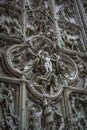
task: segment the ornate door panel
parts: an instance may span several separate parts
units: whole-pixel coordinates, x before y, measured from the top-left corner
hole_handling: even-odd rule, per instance
[[[87,103],[87,48],[86,41],[87,37],[86,20],[87,22],[86,13],[86,2],[79,0],[17,0],[4,0],[0,2],[0,64],[0,126],[0,130],[87,130],[87,109],[86,111]]]

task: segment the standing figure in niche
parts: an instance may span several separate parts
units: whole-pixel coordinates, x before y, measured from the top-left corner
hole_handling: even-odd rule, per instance
[[[53,86],[55,91],[57,91],[59,86],[58,77],[59,76],[56,76],[53,72],[51,78],[52,78],[52,82],[55,84]]]
[[[6,129],[9,130],[17,130],[18,122],[18,120],[17,116],[14,116],[14,104],[12,90],[9,86],[7,89],[4,83],[1,83],[0,86],[0,104],[3,115],[3,119],[1,121],[1,126],[3,130],[5,129],[6,130]]]
[[[72,100],[72,109],[74,113],[74,118],[75,116],[74,121],[75,121],[77,126],[76,127],[80,130],[86,130],[87,128],[87,119],[85,111],[79,99],[79,97],[73,97]]]
[[[6,108],[5,109],[9,111],[11,115],[14,113],[14,104],[12,92],[14,90],[10,87],[11,88],[8,87],[7,89],[4,83],[1,83],[0,86],[0,101],[4,103],[6,106]]]
[[[44,55],[44,64],[46,71],[51,73],[52,71],[52,64],[51,59],[48,52],[45,52]]]
[[[30,110],[29,119],[29,124],[27,128],[25,129],[28,130],[41,130],[41,120],[42,110],[39,111],[39,112],[34,108],[37,108],[33,106]]]
[[[39,52],[39,56],[41,59],[44,65],[46,71],[46,75],[51,74],[52,70],[52,65],[51,58],[48,52],[43,50],[40,50]]]
[[[55,58],[55,59],[56,60],[52,59],[55,63],[56,61],[56,66],[58,75],[61,74],[66,75],[66,73],[70,73],[69,66],[64,63],[60,55],[54,54]]]
[[[64,130],[65,126],[65,125],[62,113],[60,111],[59,112],[57,108],[53,108],[54,114],[54,129],[52,130]]]
[[[78,128],[80,128],[81,130],[85,130],[83,129],[87,128],[87,122],[86,115],[84,109],[80,103],[77,109],[77,113],[78,123]]]

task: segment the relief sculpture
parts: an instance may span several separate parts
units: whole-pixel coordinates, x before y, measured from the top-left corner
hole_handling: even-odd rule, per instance
[[[18,118],[15,114],[14,116],[14,101],[13,96],[12,92],[13,94],[13,89],[9,87],[7,88],[5,85],[5,83],[0,83],[0,110],[2,113],[2,118],[0,122],[0,126],[2,129],[3,130],[7,130],[5,129],[12,130],[17,130],[18,126]]]
[[[74,119],[73,117],[73,124],[74,128],[76,128],[80,130],[86,130],[87,128],[87,114],[86,116],[87,112],[86,107],[84,109],[85,104],[86,106],[87,96],[86,95],[76,94],[74,95],[76,96],[72,96],[71,101],[71,105]]]
[[[42,110],[40,106],[34,104],[34,105],[27,109],[29,109],[29,118],[28,116],[29,120],[28,118],[28,124],[27,128],[24,129],[27,130],[41,130],[41,122],[42,114]]]
[[[58,92],[60,88],[60,86],[67,86],[67,83],[70,82],[74,81],[76,79],[78,72],[75,62],[70,58],[66,55],[60,55],[57,51],[57,45],[55,46],[51,43],[45,39],[41,37],[42,38],[36,37],[33,41],[33,38],[29,44],[30,45],[25,45],[17,47],[19,48],[14,48],[14,46],[11,52],[11,49],[9,53],[9,50],[8,49],[7,55],[11,57],[8,57],[9,64],[20,76],[25,75],[25,76],[27,80],[31,80],[36,91],[39,91],[39,93],[43,94],[43,93],[47,95],[52,95]],[[38,40],[38,44],[37,45],[35,44]],[[48,45],[45,44],[47,43]],[[8,54],[10,53],[10,55]],[[51,48],[53,49],[50,49]]]
[[[45,119],[44,117],[45,121],[45,130],[61,130],[65,129],[65,124],[63,114],[62,114],[60,102],[59,103],[55,105],[51,104],[49,104],[49,103],[45,98],[44,106],[43,111],[44,109],[44,115]]]
[[[26,32],[26,36],[28,37],[39,34],[42,35],[43,35],[51,39],[51,40],[55,40],[55,36],[54,31],[52,25],[53,27],[53,18],[50,8],[48,4],[48,1],[44,0],[46,1],[41,0],[36,2],[37,1],[32,0],[28,1],[30,0],[27,0],[26,7],[27,13],[27,17],[26,22],[27,20]]]
[[[85,31],[87,30],[86,19],[87,8],[86,10],[87,3],[86,0],[24,0],[0,0],[0,64],[0,126],[0,130],[87,130],[87,55],[86,51],[87,47],[86,41],[87,43]],[[81,9],[85,6],[85,10]],[[83,17],[85,12],[85,17]]]
[[[22,33],[22,29],[20,24],[19,21],[19,17],[21,13],[21,9],[18,1],[14,0],[12,0],[14,1],[10,0],[9,1],[7,0],[4,2],[0,3],[0,34],[4,34],[9,36],[16,37],[16,36],[20,38],[21,38],[23,37]]]
[[[81,29],[79,24],[76,19],[76,16],[74,8],[74,4],[72,0],[70,0],[65,2],[63,1],[56,2],[56,15],[58,22],[60,32],[60,36],[62,39],[62,41],[59,46],[62,48],[67,49],[73,51],[79,51],[77,52],[85,51],[84,44],[83,46],[83,41],[81,33]]]

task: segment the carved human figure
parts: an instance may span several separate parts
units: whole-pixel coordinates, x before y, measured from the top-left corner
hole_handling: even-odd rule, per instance
[[[69,74],[69,77],[71,75],[70,72],[69,65],[65,64],[62,59],[60,55],[54,54],[56,58],[54,59],[56,60],[52,59],[52,60],[56,62],[57,73],[60,74],[64,75]],[[67,78],[68,78],[68,77],[67,76]]]
[[[42,60],[43,61],[46,72],[46,74],[53,72],[52,71],[52,65],[51,58],[48,52],[46,51],[40,50],[39,52],[39,56]]]
[[[19,17],[21,12],[19,4],[19,2],[15,0],[14,1],[10,0],[5,0],[5,2],[2,2],[1,6],[2,5],[0,9],[2,10],[1,12],[0,19],[0,33],[11,35],[13,38],[15,36],[23,38],[22,37],[22,32],[21,27],[18,21],[19,21]],[[3,9],[3,6],[7,7],[6,8],[5,7],[3,11]]]
[[[39,111],[39,112],[35,109],[34,105],[30,110],[29,121],[28,128],[27,126],[26,130],[41,130],[41,120],[42,110]]]
[[[16,18],[12,19],[13,18],[9,17],[2,15],[0,19],[1,19],[0,26],[0,33],[4,33],[10,35],[10,34],[15,35],[22,37],[22,34],[21,27],[18,22]]]
[[[37,62],[39,58],[38,59],[37,55],[34,54],[31,48],[26,48],[22,51],[18,50],[20,49],[17,50],[15,55],[14,56],[12,61],[13,63],[11,64],[13,64],[15,69],[17,70],[15,71],[21,72],[26,74],[24,75],[28,75],[28,76],[32,74],[32,69],[33,71],[34,66]],[[33,57],[37,59],[33,60],[32,59]],[[32,56],[32,58],[29,57]]]
[[[72,107],[74,114],[74,122],[76,122],[76,124],[78,128],[78,129],[82,130],[87,129],[87,119],[85,111],[79,99],[79,97],[73,97],[72,100]]]
[[[78,100],[81,102],[82,106],[85,106],[84,110],[86,114],[87,112],[87,95],[80,95],[82,96],[78,97]]]
[[[1,129],[6,130],[6,128],[5,121],[1,120],[0,123],[0,128],[3,128]]]
[[[77,110],[77,114],[78,122],[78,127],[82,130],[84,130],[87,126],[87,122],[86,115],[84,109],[80,103],[79,106]]]
[[[9,95],[10,95],[8,99],[9,107],[10,114],[13,115],[14,113],[14,97],[13,96],[14,88],[11,87],[9,83],[8,89],[9,87]]]
[[[40,77],[36,75],[35,74],[32,78],[32,82],[35,89],[40,93],[45,94],[44,89],[44,83],[42,81],[46,80],[44,78],[40,76]]]
[[[51,77],[52,78],[52,82],[54,82],[54,85],[53,86],[55,91],[57,91],[59,86],[58,78],[59,77],[54,74],[52,74]]]
[[[29,36],[37,34],[37,25],[35,23],[32,23],[28,24],[28,25],[26,29],[26,35]]]
[[[0,17],[0,33],[2,33],[2,32],[6,34],[10,34],[9,24],[9,20],[12,20],[7,18],[3,15]]]
[[[48,52],[45,52],[44,55],[44,65],[47,72],[52,72],[52,64],[51,59]]]
[[[61,8],[57,13],[58,19],[63,20],[68,20],[66,17],[66,16],[64,12],[63,10],[62,12]]]
[[[10,114],[13,114],[14,110],[14,103],[13,99],[12,90],[11,88],[6,88],[5,84],[3,83],[1,83],[0,86],[0,98],[1,100],[0,101],[3,102],[4,100],[4,102],[7,107],[7,109],[9,109]]]
[[[32,69],[33,71],[34,66],[37,61],[37,59],[33,60],[29,60],[29,62],[27,62],[27,63],[24,67],[23,73],[24,72],[27,76],[28,74],[28,76],[33,74]]]
[[[18,120],[17,116],[9,115],[7,115],[6,119],[4,121],[7,129],[10,130],[17,130],[18,124]]]
[[[61,20],[65,22],[65,21],[69,23],[70,21],[71,23],[74,22],[75,24],[75,17],[73,9],[72,2],[69,1],[68,3],[66,2],[65,1],[63,5],[62,3],[60,7],[59,5],[59,8],[57,12],[58,20]]]
[[[58,110],[55,106],[53,109],[54,115],[54,126],[53,130],[63,130],[65,127],[65,125],[62,113],[59,111]]]
[[[7,89],[4,83],[0,83],[0,104],[4,119],[3,117],[3,120],[1,121],[1,125],[3,129],[6,128],[4,129],[12,130],[16,130],[17,128],[18,123],[17,125],[18,121],[18,120],[16,116],[14,116],[14,103],[12,91],[13,91],[10,87],[10,85]]]
[[[67,30],[68,31],[64,31],[62,35],[62,38],[65,43],[66,46],[70,48],[69,49],[80,51],[79,46],[79,42],[80,44],[82,40],[81,39],[78,35],[72,34],[71,31]]]
[[[65,3],[64,10],[65,13],[68,20],[70,21],[70,18],[74,17],[74,12],[72,7],[73,7],[71,2],[71,6],[70,3]]]
[[[77,111],[75,106],[76,104],[76,97],[73,96],[71,102],[72,109],[76,117],[77,114]]]

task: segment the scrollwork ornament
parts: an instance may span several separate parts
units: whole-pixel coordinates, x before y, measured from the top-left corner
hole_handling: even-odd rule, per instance
[[[25,75],[26,79],[29,83],[30,80],[30,84],[31,88],[35,90],[36,93],[37,91],[39,95],[44,95],[48,97],[55,97],[57,96],[59,91],[61,90],[62,91],[63,86],[67,86],[67,83],[70,82],[74,82],[78,74],[78,71],[75,62],[68,56],[63,54],[60,55],[56,44],[54,45],[52,41],[46,38],[40,37],[39,38],[38,36],[31,39],[28,44],[15,45],[8,49],[6,58],[4,56],[8,68],[9,68],[12,73],[19,77],[20,77],[23,75]],[[35,44],[36,43],[38,44]]]

